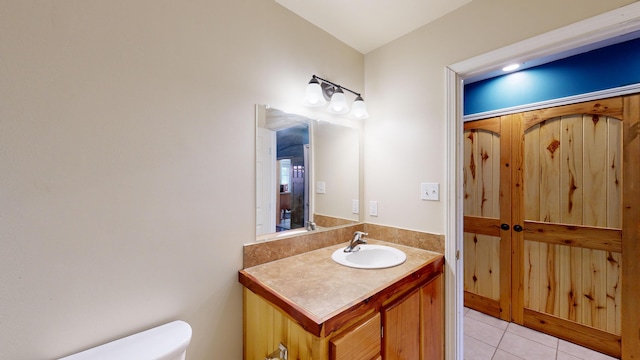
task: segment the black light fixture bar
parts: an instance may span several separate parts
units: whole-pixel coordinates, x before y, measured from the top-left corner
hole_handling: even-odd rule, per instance
[[[355,95],[359,97],[361,96],[361,94],[342,86],[325,79],[322,78],[315,75],[313,75],[312,78],[317,79],[332,85],[335,87],[340,88],[343,90],[349,91],[350,92]]]

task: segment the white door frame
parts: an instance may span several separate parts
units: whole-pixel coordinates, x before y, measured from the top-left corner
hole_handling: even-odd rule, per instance
[[[463,113],[462,109],[463,99],[463,80],[496,70],[511,62],[523,62],[556,54],[574,49],[635,31],[640,30],[640,1],[623,7],[508,46],[500,49],[453,64],[445,68],[445,118],[447,122],[447,179],[446,210],[446,219],[445,256],[446,260],[445,279],[445,305],[446,359],[463,360],[463,259],[462,233],[463,225],[462,192],[462,158],[463,150],[462,133]]]

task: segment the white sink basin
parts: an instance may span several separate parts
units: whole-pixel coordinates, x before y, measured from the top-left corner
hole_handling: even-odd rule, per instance
[[[339,264],[350,267],[365,269],[379,269],[393,267],[401,264],[406,261],[406,254],[400,250],[389,246],[368,244],[359,245],[359,250],[352,252],[344,252],[344,248],[341,248],[335,251],[332,255],[332,259]]]

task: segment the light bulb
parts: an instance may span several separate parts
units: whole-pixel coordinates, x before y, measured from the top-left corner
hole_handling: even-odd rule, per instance
[[[328,107],[327,111],[333,114],[344,114],[348,113],[349,109],[346,100],[346,98],[341,88],[337,87],[334,93],[331,98],[331,101]]]
[[[351,109],[350,117],[358,119],[366,119],[370,116],[369,115],[366,109],[366,106],[364,102],[362,97],[358,95],[355,100],[352,106],[352,111]]]
[[[304,101],[307,106],[321,106],[327,103],[324,98],[320,84],[314,76],[309,82],[306,89]]]

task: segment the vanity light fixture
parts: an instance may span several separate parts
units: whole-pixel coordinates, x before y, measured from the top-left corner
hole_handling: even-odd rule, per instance
[[[349,113],[349,116],[356,119],[365,119],[369,117],[364,101],[361,94],[325,79],[313,75],[306,88],[305,100],[305,104],[312,107],[323,106],[330,98],[330,102],[327,108],[328,112],[334,114],[345,114]],[[344,90],[356,95],[350,114]]]

